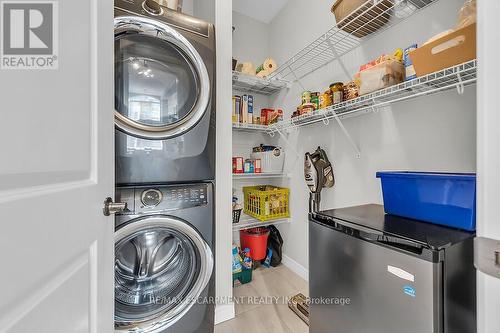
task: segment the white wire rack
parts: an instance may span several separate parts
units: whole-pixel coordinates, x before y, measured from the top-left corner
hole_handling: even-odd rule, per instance
[[[356,10],[347,17],[343,19],[333,27],[281,65],[268,78],[273,79],[278,78],[293,81],[300,79],[319,68],[341,57],[354,49],[370,38],[406,19],[429,5],[440,0],[408,0],[399,2],[395,0],[368,0]],[[334,18],[332,13],[332,22]]]
[[[261,221],[243,213],[241,213],[241,217],[239,222],[237,223],[233,223],[233,231],[235,231],[247,229],[257,227],[261,227],[286,223],[290,223],[291,220],[289,218],[283,219],[279,219],[267,221]]]
[[[248,174],[242,173],[244,174],[233,174],[233,179],[237,180],[256,179],[261,179],[280,178],[284,178],[289,177],[289,175],[285,173],[246,173]]]
[[[273,132],[270,127],[271,126],[265,125],[256,124],[240,123],[234,123],[232,124],[233,130],[241,131],[256,132],[262,132],[269,133]]]
[[[334,118],[339,119],[363,114],[374,111],[378,108],[409,99],[432,94],[455,88],[457,89],[458,93],[463,93],[464,87],[476,83],[476,75],[477,61],[474,60],[396,85],[350,100],[336,104],[327,108],[317,110],[311,113],[292,118],[271,126],[271,132],[281,132],[288,129],[296,128],[314,123],[321,122],[328,124],[330,119]]]
[[[287,87],[288,87],[289,83],[290,82],[276,78],[270,79],[253,76],[234,71],[233,72],[232,79],[233,85],[233,89],[244,91],[252,92],[260,94],[269,95],[273,94]]]

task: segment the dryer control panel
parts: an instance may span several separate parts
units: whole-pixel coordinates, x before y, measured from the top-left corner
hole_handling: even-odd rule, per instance
[[[167,212],[173,210],[185,209],[200,206],[207,205],[208,201],[208,184],[194,184],[190,185],[181,185],[141,187],[116,188],[116,202],[123,202],[127,203],[127,211],[120,214],[124,215],[160,212]]]

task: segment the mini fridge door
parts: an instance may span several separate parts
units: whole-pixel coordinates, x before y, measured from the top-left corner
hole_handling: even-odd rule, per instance
[[[423,259],[400,243],[397,250],[387,245],[380,245],[373,241],[360,239],[360,232],[356,230],[346,230],[340,227],[340,231],[331,226],[327,226],[311,221],[309,225],[309,253],[310,295],[311,299],[310,312],[310,333],[403,333],[441,333],[443,324],[441,304],[442,276],[442,263],[435,263]]]

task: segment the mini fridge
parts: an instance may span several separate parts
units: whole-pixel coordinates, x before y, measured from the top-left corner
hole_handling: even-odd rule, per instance
[[[365,205],[355,207],[323,211],[310,214],[309,231],[309,265],[310,333],[476,333],[476,274],[473,262],[473,233],[385,214],[382,205]]]

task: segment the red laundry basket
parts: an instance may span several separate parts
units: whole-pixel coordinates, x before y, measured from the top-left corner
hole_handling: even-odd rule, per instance
[[[242,249],[246,248],[250,248],[250,255],[253,260],[260,260],[266,258],[267,246],[267,242],[269,234],[269,230],[266,228],[255,228],[243,230],[240,231],[240,241]]]

